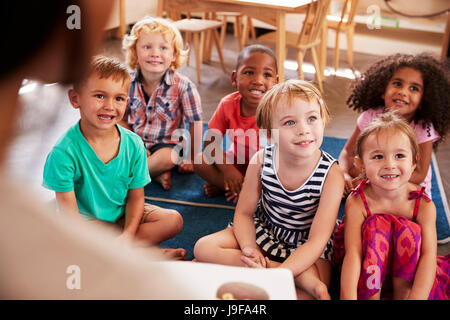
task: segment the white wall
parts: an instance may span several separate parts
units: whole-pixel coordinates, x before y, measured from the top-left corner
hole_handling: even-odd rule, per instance
[[[134,23],[143,17],[147,15],[156,16],[157,8],[157,0],[125,0],[126,8],[126,20],[127,24]],[[115,5],[109,21],[106,27],[108,29],[117,28],[119,25],[119,6],[120,0],[114,0]]]
[[[409,18],[393,13],[385,4],[384,0],[359,0],[356,19],[357,25],[354,40],[354,52],[367,53],[381,55],[385,55],[399,52],[402,53],[417,53],[425,51],[440,55],[445,27],[446,19],[446,15],[441,15],[434,18]],[[393,8],[399,11],[412,15],[423,15],[438,12],[447,8],[449,3],[449,0],[391,0],[390,3]],[[384,17],[398,19],[399,23],[399,28],[394,29],[383,26],[383,19],[381,29],[370,29],[367,25],[367,16],[374,13],[367,11],[370,5],[375,5],[379,7],[381,16]],[[334,48],[335,44],[335,32],[329,30],[328,37],[328,47]],[[342,33],[340,37],[340,49],[347,49],[345,34]]]

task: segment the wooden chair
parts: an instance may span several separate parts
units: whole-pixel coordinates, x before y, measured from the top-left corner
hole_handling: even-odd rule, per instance
[[[233,18],[234,20],[234,34],[237,38],[238,40],[239,50],[242,50],[242,20],[244,17],[243,13],[238,12],[216,12],[215,14],[218,18],[222,20],[222,24],[220,36],[220,43],[222,47],[223,47],[227,29],[227,26],[228,18]]]
[[[355,26],[354,18],[358,4],[359,0],[333,0],[337,3],[340,2],[343,4],[341,14],[340,16],[332,15],[327,15],[327,28],[332,29],[336,31],[335,49],[334,58],[334,64],[335,72],[337,71],[339,64],[339,36],[342,31],[346,33],[347,43],[347,60],[349,65],[352,70],[353,68],[353,41]]]
[[[244,26],[243,29],[242,41],[244,46],[246,46],[248,43],[249,39],[249,35],[251,35],[252,40],[253,38],[253,43],[256,43],[256,33],[255,28],[253,24],[253,20],[251,17],[247,16],[246,15],[243,21]]]
[[[323,79],[317,50],[321,42],[321,32],[323,31],[330,2],[330,0],[319,0],[310,3],[306,9],[305,19],[302,25],[300,33],[296,33],[289,31],[286,32],[286,46],[297,49],[298,74],[300,79],[304,79],[302,68],[303,60],[307,49],[311,49],[312,58],[315,69],[315,79],[321,92],[323,92],[322,79]],[[258,37],[257,40],[266,43],[274,43],[276,32],[270,32]]]
[[[192,48],[192,42],[193,42],[195,54],[196,66],[197,80],[199,84],[201,82],[200,71],[200,67],[203,60],[202,54],[204,45],[200,45],[200,35],[204,36],[201,38],[206,38],[206,33],[210,31],[212,32],[213,39],[215,43],[219,58],[221,66],[223,71],[226,72],[226,70],[223,58],[222,53],[218,31],[217,29],[221,27],[222,23],[216,20],[200,19],[192,19],[188,18],[179,20],[173,22],[173,25],[181,32],[186,34],[186,40],[189,44],[190,48]],[[175,21],[176,17],[177,16],[172,15],[168,16]]]
[[[249,36],[248,34],[243,34],[245,28],[251,33],[254,42],[256,40],[255,31],[253,27],[251,18],[247,16],[240,12],[216,12],[215,14],[218,18],[222,20],[222,25],[220,37],[220,42],[222,47],[223,47],[226,34],[228,18],[234,18],[234,35],[238,40],[239,52],[244,46],[248,44]],[[243,27],[244,24],[248,24],[248,28]]]

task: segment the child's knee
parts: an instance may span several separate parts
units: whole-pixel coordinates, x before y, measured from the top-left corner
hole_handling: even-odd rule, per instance
[[[209,237],[202,237],[195,243],[194,248],[194,256],[197,260],[198,261],[207,261],[208,259],[209,253],[211,250],[211,243],[207,238]]]
[[[173,159],[170,157],[169,157],[161,160],[161,165],[163,168],[163,170],[170,170],[176,166],[178,162],[178,159]]]
[[[151,169],[151,167],[156,165],[156,164],[163,170],[171,170],[179,161],[178,157],[172,148],[162,148],[152,154],[148,158],[148,165]]]
[[[183,227],[183,219],[181,215],[178,211],[172,209],[168,209],[166,219],[166,223],[169,227],[172,232],[177,234],[180,233]]]

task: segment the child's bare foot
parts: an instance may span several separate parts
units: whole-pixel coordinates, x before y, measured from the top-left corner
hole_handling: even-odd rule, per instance
[[[225,192],[216,186],[208,183],[205,183],[203,186],[205,194],[209,197],[214,197],[220,195],[224,193]]]
[[[169,190],[171,187],[171,172],[169,171],[165,171],[167,172],[164,172],[160,175],[154,178],[154,180],[162,185],[162,186],[165,190]]]
[[[173,260],[185,260],[186,256],[186,250],[182,248],[172,249],[174,248],[165,248],[167,249],[163,249],[163,253],[168,257]]]

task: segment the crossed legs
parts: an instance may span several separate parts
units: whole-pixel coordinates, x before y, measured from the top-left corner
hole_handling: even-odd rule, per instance
[[[194,249],[194,256],[198,262],[203,262],[237,266],[246,266],[241,259],[242,253],[233,232],[232,227],[203,237],[196,242]],[[331,264],[327,261],[323,259],[319,259],[316,263],[299,275],[294,279],[296,286],[297,298],[301,300],[310,299],[330,299],[328,289],[331,279]],[[270,267],[279,267],[280,263],[274,261],[270,261]]]

